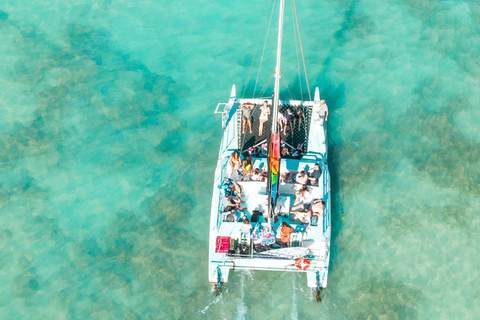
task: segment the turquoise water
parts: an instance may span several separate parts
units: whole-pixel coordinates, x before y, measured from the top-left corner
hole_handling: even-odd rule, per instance
[[[329,127],[330,161],[334,195],[331,272],[321,305],[314,302],[303,275],[286,273],[233,272],[222,296],[216,297],[210,292],[207,276],[207,241],[213,173],[221,135],[221,120],[212,113],[217,103],[227,101],[232,83],[242,94],[269,1],[50,1],[7,1],[0,4],[0,319],[475,319],[480,313],[480,236],[480,125],[480,5],[475,1],[304,1],[297,3],[311,85],[319,87],[330,108]],[[286,16],[283,70],[295,98],[306,93],[305,84],[300,88],[293,44],[291,15]],[[260,80],[261,87],[273,70],[275,37],[271,36]],[[252,77],[246,96],[252,93]]]

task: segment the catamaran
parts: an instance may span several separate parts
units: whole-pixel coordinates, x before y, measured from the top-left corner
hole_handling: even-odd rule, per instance
[[[326,106],[320,98],[320,90],[316,87],[313,101],[286,99],[280,100],[281,57],[284,10],[284,0],[280,0],[276,64],[273,96],[266,98],[237,98],[236,88],[233,84],[228,102],[218,104],[214,113],[221,113],[223,133],[215,173],[210,219],[208,278],[216,293],[220,293],[223,284],[228,281],[230,270],[247,270],[297,272],[306,273],[307,285],[313,289],[317,301],[321,301],[321,290],[327,287],[331,234],[331,199],[327,152]],[[292,1],[299,40],[301,45],[295,2]]]

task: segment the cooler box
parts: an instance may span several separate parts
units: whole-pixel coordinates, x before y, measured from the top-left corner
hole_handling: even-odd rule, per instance
[[[216,247],[215,252],[218,253],[228,253],[230,244],[230,237],[226,236],[217,236],[216,241]]]

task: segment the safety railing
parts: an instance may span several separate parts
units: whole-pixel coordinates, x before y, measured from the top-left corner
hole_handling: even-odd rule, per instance
[[[221,113],[222,115],[222,129],[225,129],[228,118],[227,110],[225,110],[225,109],[228,104],[229,103],[218,103],[216,108],[214,114],[218,114]],[[221,111],[219,111],[219,109],[223,104],[223,110]]]

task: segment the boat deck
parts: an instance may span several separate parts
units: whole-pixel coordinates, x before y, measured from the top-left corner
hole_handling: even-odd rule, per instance
[[[264,123],[262,135],[258,135],[259,133],[260,104],[255,104],[255,108],[251,111],[252,133],[250,133],[248,124],[245,125],[245,134],[242,134],[242,120],[243,122],[242,111],[239,107],[237,110],[237,115],[238,145],[241,152],[248,150],[248,148],[256,146],[264,142],[266,142],[271,132],[272,120],[272,116],[270,113],[268,121]],[[293,112],[299,108],[300,108],[304,115],[306,121],[302,121],[301,127],[297,120],[293,133],[289,124],[287,125],[286,134],[280,133],[282,144],[285,144],[288,150],[290,155],[294,153],[296,148],[303,143],[302,152],[307,153],[308,139],[308,135],[310,124],[311,115],[312,115],[311,107],[305,106],[292,106],[283,104],[278,107],[283,115],[288,108]],[[271,111],[273,106],[269,105]],[[293,127],[293,120],[291,120],[292,125]]]

